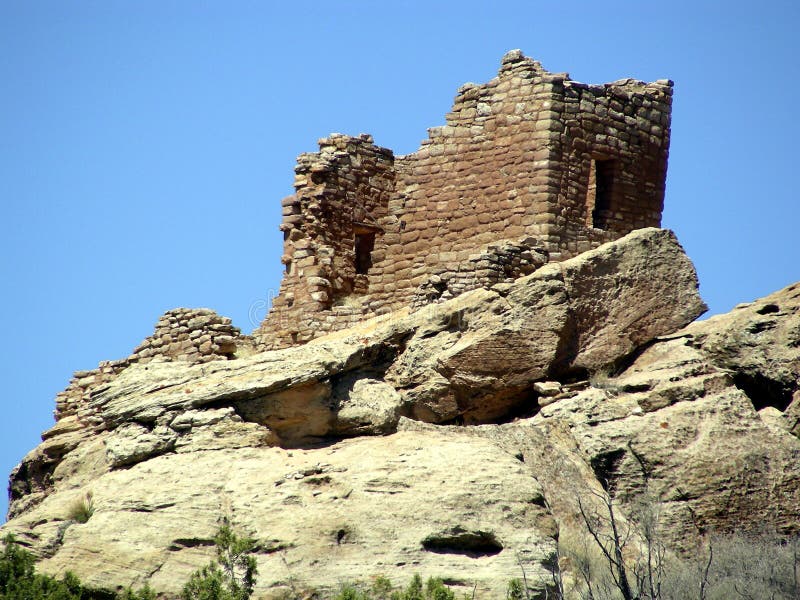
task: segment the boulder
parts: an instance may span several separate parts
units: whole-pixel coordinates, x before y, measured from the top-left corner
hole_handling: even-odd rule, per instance
[[[787,422],[787,425],[789,429],[795,436],[800,437],[800,390],[794,392],[792,401],[783,414]]]
[[[416,327],[403,355],[390,367],[387,377],[408,399],[416,418],[433,422],[447,422],[457,418],[468,423],[491,422],[515,412],[536,410],[531,387],[537,380],[577,377],[621,360],[657,336],[668,334],[692,321],[707,309],[698,294],[695,269],[670,231],[645,228],[561,263],[552,263],[500,290],[480,290],[419,312],[426,324]]]
[[[566,428],[580,458],[563,458],[564,450],[570,445],[562,442],[560,451],[546,452],[534,447],[525,456],[526,464],[538,461],[534,468],[559,522],[566,525],[580,521],[575,500],[577,486],[546,474],[554,472],[551,463],[585,461],[591,470],[587,487],[599,482],[631,515],[640,499],[647,498],[660,507],[663,536],[673,550],[690,552],[700,531],[757,531],[768,523],[779,531],[794,531],[800,522],[800,443],[783,427],[776,427],[756,411],[752,400],[736,386],[730,374],[709,362],[687,333],[657,340],[622,371],[592,379],[587,389],[542,408],[530,423],[551,435]]]

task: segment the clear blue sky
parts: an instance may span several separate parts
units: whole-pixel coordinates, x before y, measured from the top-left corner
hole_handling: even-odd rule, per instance
[[[94,368],[99,360],[125,357],[148,334],[163,311],[176,306],[212,307],[248,332],[255,324],[250,310],[277,288],[280,275],[280,199],[290,193],[295,155],[316,149],[316,139],[331,132],[372,133],[377,143],[403,153],[415,150],[429,127],[441,124],[459,84],[492,78],[505,51],[518,47],[552,71],[568,71],[576,80],[599,83],[629,76],[646,80],[672,78],[676,85],[664,226],[674,229],[699,270],[702,294],[715,313],[800,280],[796,178],[799,167],[800,5],[797,1],[549,2],[354,2],[62,1],[0,2],[0,282],[0,310],[6,323],[0,359],[3,381],[0,417],[0,478],[4,478],[52,422],[53,399],[75,370]],[[0,516],[6,512],[5,496],[0,493]]]

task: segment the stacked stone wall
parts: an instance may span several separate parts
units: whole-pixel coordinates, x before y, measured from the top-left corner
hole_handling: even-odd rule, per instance
[[[385,277],[391,278],[396,287],[385,301],[392,306],[407,304],[416,288],[441,265],[454,265],[467,260],[479,247],[498,240],[545,233],[546,215],[554,202],[555,180],[549,166],[553,157],[549,142],[548,122],[552,92],[549,77],[535,61],[515,62],[505,61],[498,77],[484,85],[467,84],[460,89],[444,126],[431,128],[428,137],[417,152],[398,159],[401,164],[397,193],[402,202],[399,232],[390,241]]]
[[[197,364],[233,358],[238,347],[250,343],[247,336],[242,336],[240,330],[233,326],[229,318],[220,316],[211,309],[178,308],[168,311],[160,317],[153,334],[145,339],[127,358],[111,361],[102,361],[96,369],[75,372],[66,389],[56,396],[55,420],[74,415],[83,423],[92,426],[102,423],[92,415],[88,402],[92,393],[108,384],[122,372],[133,364],[150,362],[155,360],[168,361],[182,361]]]
[[[388,212],[389,202],[394,190],[394,155],[390,150],[373,145],[370,135],[355,137],[334,134],[319,141],[320,151],[301,155],[295,168],[295,194],[283,200],[283,219],[284,249],[282,260],[286,268],[280,291],[271,308],[269,332],[272,343],[279,347],[305,342],[320,334],[359,320],[370,311],[380,308],[349,301],[352,295],[362,297],[369,291],[370,281],[377,282],[383,269],[386,246],[384,234],[393,219]],[[356,236],[370,238],[372,245],[368,253],[371,264],[364,273],[359,272],[356,250]]]
[[[530,274],[549,261],[547,252],[537,246],[538,241],[534,238],[525,238],[517,241],[508,241],[491,244],[483,251],[470,257],[467,261],[453,265],[439,265],[434,274],[429,276],[416,290],[411,301],[411,309],[416,310],[428,304],[445,301],[471,290],[503,283],[510,283],[519,277]]]
[[[660,226],[668,152],[672,83],[664,79],[651,84],[629,79],[603,85],[586,85],[571,81],[566,73],[549,73],[538,63],[513,50],[504,57],[498,76],[484,85],[467,84],[460,88],[444,126],[431,128],[419,151],[395,158],[389,150],[374,145],[370,136],[349,137],[336,134],[320,141],[320,152],[301,155],[296,168],[295,195],[284,201],[284,263],[289,265],[270,313],[254,335],[264,350],[302,343],[367,318],[410,304],[423,284],[429,284],[431,276],[461,268],[480,248],[496,241],[531,236],[550,256],[550,260],[562,260],[641,227]],[[360,234],[370,236],[368,270],[359,258]]]
[[[666,177],[671,119],[672,83],[666,79],[648,83],[627,79],[603,85],[587,85],[563,79],[554,86],[555,99],[552,104],[560,111],[560,135],[554,141],[559,159],[552,164],[553,171],[559,175],[558,196],[548,239],[554,257],[567,258],[639,228],[660,226]],[[603,226],[595,226],[593,213],[597,200],[597,163],[606,163],[611,177],[611,189],[606,190],[610,206],[596,215]]]

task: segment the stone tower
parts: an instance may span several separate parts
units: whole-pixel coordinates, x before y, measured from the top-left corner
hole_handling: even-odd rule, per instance
[[[369,317],[525,274],[547,261],[562,260],[642,227],[660,226],[669,148],[672,82],[664,79],[649,84],[627,78],[600,86],[573,82],[566,73],[550,73],[515,49],[504,56],[497,77],[482,85],[466,84],[459,89],[445,125],[431,129],[418,151],[401,157],[373,143],[372,135],[347,136],[336,133],[319,141],[320,152],[300,154],[295,171],[295,194],[283,200],[284,274],[279,293],[267,317],[253,335],[267,350],[299,344]]]

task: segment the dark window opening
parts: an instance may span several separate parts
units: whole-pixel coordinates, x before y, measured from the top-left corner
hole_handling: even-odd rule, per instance
[[[355,266],[356,274],[367,274],[372,265],[372,258],[371,254],[374,248],[375,236],[375,232],[366,232],[364,233],[356,233],[354,245],[355,259]]]
[[[614,185],[615,165],[613,160],[593,160],[591,163],[589,180],[587,192],[587,210],[590,211],[592,227],[606,230],[613,215],[614,205]]]

